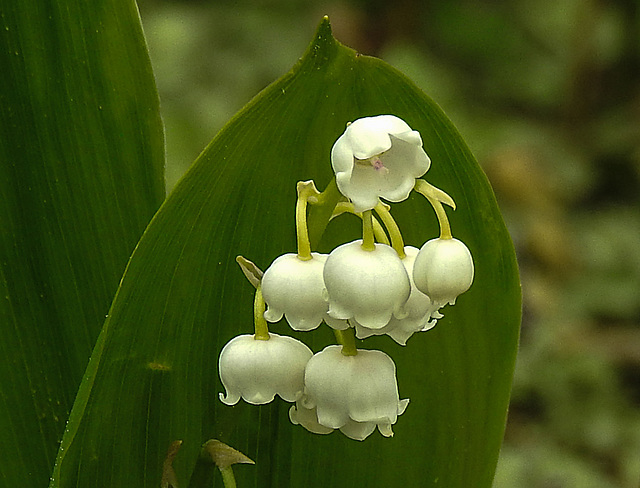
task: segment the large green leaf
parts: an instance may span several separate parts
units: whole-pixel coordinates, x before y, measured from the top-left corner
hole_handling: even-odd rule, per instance
[[[15,487],[46,486],[73,401],[93,347],[131,252],[164,196],[163,179],[163,137],[157,94],[134,2],[126,0],[73,0],[61,2],[50,0],[0,0],[0,440],[0,486]]]
[[[166,450],[174,440],[184,441],[174,464],[181,487],[186,486],[203,442],[215,437],[251,456],[257,465],[237,467],[239,487],[402,486],[486,487],[490,486],[504,428],[520,320],[520,292],[514,252],[489,184],[458,133],[436,105],[400,73],[379,60],[360,55],[334,41],[326,18],[307,52],[294,69],[259,95],[220,132],[172,193],[147,230],[131,260],[78,395],[60,451],[52,487],[100,486],[158,487]],[[427,179],[454,196],[459,208],[450,215],[454,234],[469,245],[476,262],[476,282],[431,332],[414,336],[404,348],[385,338],[367,339],[365,347],[384,349],[396,360],[400,393],[412,402],[395,427],[395,438],[387,439],[376,434],[360,443],[337,433],[320,437],[288,422],[288,405],[278,400],[267,406],[224,406],[217,397],[222,388],[216,368],[220,348],[235,335],[251,332],[253,291],[233,259],[241,253],[265,269],[277,255],[295,250],[294,211],[296,181],[314,179],[321,188],[332,180],[328,151],[349,121],[362,116],[387,113],[398,115],[420,132],[433,163]],[[409,244],[420,245],[438,232],[434,214],[423,197],[413,197],[393,208]],[[360,231],[358,223],[346,217],[330,225],[320,247],[325,250]],[[301,336],[316,352],[332,341],[332,333],[325,327]],[[288,333],[284,323],[273,326],[275,332]]]

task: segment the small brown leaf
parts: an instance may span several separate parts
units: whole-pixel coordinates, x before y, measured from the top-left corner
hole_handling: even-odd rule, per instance
[[[257,265],[251,261],[247,259],[242,256],[237,256],[236,261],[240,266],[245,276],[252,285],[256,288],[260,285],[262,277],[264,273]]]
[[[163,463],[163,469],[161,483],[161,488],[178,488],[177,478],[172,464],[182,444],[182,440],[177,440],[172,442],[168,449],[167,454]]]
[[[216,439],[211,439],[204,444],[202,450],[202,455],[211,459],[216,466],[221,470],[238,463],[251,464],[255,464],[255,462],[242,453]]]

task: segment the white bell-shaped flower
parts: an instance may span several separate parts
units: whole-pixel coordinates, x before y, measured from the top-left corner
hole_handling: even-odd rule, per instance
[[[416,257],[413,269],[413,277],[416,287],[430,298],[433,304],[439,308],[447,304],[454,305],[457,297],[469,289],[473,281],[474,273],[474,265],[470,251],[464,243],[454,238],[445,239],[437,238],[429,241],[424,244]]]
[[[376,243],[373,251],[362,250],[361,239],[340,246],[334,249],[326,260],[324,268],[324,280],[329,299],[329,316],[338,319],[354,319],[363,326],[372,329],[380,329],[389,323],[392,315],[401,316],[405,313],[403,308],[410,294],[411,286],[407,272],[396,252],[388,245]]]
[[[332,165],[336,176],[336,181],[339,191],[352,202],[357,212],[372,209],[377,205],[380,197],[392,202],[403,201],[408,197],[415,184],[415,179],[425,174],[430,165],[430,160],[422,146],[422,140],[419,132],[413,130],[401,119],[392,115],[381,115],[358,119],[349,125],[345,131],[336,141],[331,152]]]
[[[314,353],[304,344],[291,337],[270,333],[270,340],[256,340],[253,335],[241,335],[234,338],[223,347],[219,359],[219,374],[227,395],[219,394],[220,400],[227,405],[234,405],[242,398],[248,403],[259,405],[271,402],[277,393],[284,401],[295,402],[303,393],[305,366]]]
[[[381,434],[387,437],[394,435],[391,426],[396,423],[397,417],[403,413],[409,403],[408,399],[399,400],[395,365],[392,359],[382,351],[370,350],[358,350],[356,355],[346,356],[341,353],[341,346],[331,345],[310,359],[305,370],[305,393],[301,400],[303,408],[309,410],[316,409],[317,424],[332,429],[339,429],[350,438],[363,441],[377,427]],[[317,427],[312,415],[308,412],[299,409],[292,416],[293,420],[313,432]]]
[[[304,260],[298,258],[297,254],[290,253],[278,257],[265,272],[262,278],[261,287],[264,300],[268,307],[264,315],[265,319],[270,322],[277,322],[284,316],[292,328],[299,331],[308,331],[316,328],[320,325],[328,310],[328,305],[323,277],[323,268],[327,255],[312,252],[312,259]]]
[[[411,290],[410,295],[404,307],[406,313],[406,317],[400,319],[394,316],[392,316],[388,324],[384,327],[380,329],[370,329],[353,320],[352,321],[356,331],[356,336],[360,339],[364,339],[373,335],[388,335],[399,344],[406,345],[406,341],[416,332],[425,331],[430,329],[436,325],[437,319],[443,317],[438,312],[438,307],[431,302],[430,298],[417,289],[412,276],[412,272],[415,260],[419,250],[412,246],[404,246],[405,257],[401,260],[409,276],[411,285]]]

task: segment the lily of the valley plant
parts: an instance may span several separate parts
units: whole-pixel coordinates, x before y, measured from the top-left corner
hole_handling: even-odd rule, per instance
[[[355,337],[362,339],[376,335],[387,335],[403,346],[413,334],[430,330],[442,316],[442,308],[455,302],[473,284],[474,268],[471,253],[464,243],[453,237],[443,203],[455,209],[454,199],[422,178],[432,164],[423,147],[421,136],[404,121],[394,115],[381,115],[352,121],[330,151],[337,187],[343,198],[333,209],[334,217],[349,211],[362,219],[362,239],[340,245],[327,255],[312,252],[308,235],[307,206],[327,204],[312,181],[298,183],[296,210],[297,252],[279,256],[263,274],[247,260],[239,259],[239,263],[256,288],[254,307],[254,334],[235,337],[222,349],[219,360],[219,373],[227,393],[219,396],[225,404],[234,405],[241,399],[256,406],[270,402],[277,396],[293,404],[289,413],[291,422],[317,434],[328,434],[337,429],[351,439],[364,440],[377,429],[385,437],[393,436],[392,426],[408,407],[409,399],[400,399],[393,358],[381,351],[356,348]],[[400,230],[383,200],[394,203],[406,200],[412,191],[422,194],[433,207],[440,226],[440,235],[424,244],[421,249],[405,245]],[[284,317],[294,331],[313,331],[324,322],[334,330],[339,345],[330,345],[315,354],[303,343],[293,338],[269,333],[267,323],[279,321]]]

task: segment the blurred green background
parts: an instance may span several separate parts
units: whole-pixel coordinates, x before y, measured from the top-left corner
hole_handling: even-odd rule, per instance
[[[259,91],[289,69],[302,54],[323,15],[329,14],[336,38],[360,52],[382,58],[409,76],[442,107],[458,128],[490,178],[517,249],[524,293],[522,337],[506,434],[495,483],[495,488],[639,488],[640,478],[640,2],[631,0],[423,1],[416,0],[304,1],[295,0],[195,1],[138,0],[160,94],[167,139],[167,185],[169,190],[225,122]]]

